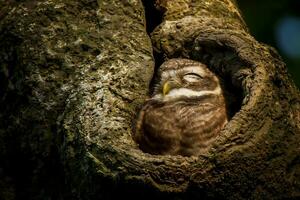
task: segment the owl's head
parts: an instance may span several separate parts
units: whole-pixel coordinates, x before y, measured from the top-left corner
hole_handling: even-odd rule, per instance
[[[179,58],[181,59],[171,59],[167,61],[161,66],[158,74],[159,80],[155,87],[154,93],[152,98],[159,100],[165,101],[182,98],[190,98],[199,97],[211,94],[219,95],[222,93],[218,78],[208,69],[206,65],[192,60],[185,59]]]

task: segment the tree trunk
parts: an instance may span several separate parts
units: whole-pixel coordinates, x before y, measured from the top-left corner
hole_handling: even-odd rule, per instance
[[[234,0],[161,0],[156,2],[145,0],[147,24],[142,3],[138,0],[124,1],[108,0],[51,1],[47,0],[21,1],[0,1],[0,189],[0,199],[113,199],[118,197],[136,199],[289,199],[300,197],[300,97],[299,92],[287,73],[286,67],[274,49],[258,42],[250,35]],[[151,90],[151,82],[155,69],[166,59],[179,57],[197,60],[207,64],[223,81],[223,86],[226,91],[227,105],[231,119],[208,154],[196,157],[150,155],[141,151],[131,137],[132,127],[137,113]],[[146,23],[152,39],[146,33]]]

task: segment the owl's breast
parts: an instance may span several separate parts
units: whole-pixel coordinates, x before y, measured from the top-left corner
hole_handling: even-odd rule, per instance
[[[181,123],[185,124],[181,131],[180,150],[179,148],[178,154],[187,156],[194,155],[198,155],[207,152],[227,122],[227,118],[225,108],[212,105],[203,105],[188,109],[185,115],[181,115],[182,120]]]
[[[135,137],[140,146],[143,151],[154,154],[167,154],[174,155],[178,154],[186,156],[194,155],[198,155],[202,150],[207,149],[207,146],[218,133],[223,126],[221,124],[225,120],[223,116],[216,117],[217,114],[223,112],[213,104],[207,103],[194,103],[182,101],[176,101],[174,102],[154,103],[152,102],[145,105],[140,114],[135,133]]]

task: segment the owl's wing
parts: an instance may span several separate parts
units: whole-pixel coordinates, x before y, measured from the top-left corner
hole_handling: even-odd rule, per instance
[[[176,121],[174,121],[172,110],[166,108],[164,104],[158,103],[152,101],[148,101],[145,105],[141,111],[139,117],[136,128],[135,135],[135,139],[138,144],[143,151],[154,154],[174,154],[178,151],[179,147],[180,139],[180,133],[181,129],[176,126]]]

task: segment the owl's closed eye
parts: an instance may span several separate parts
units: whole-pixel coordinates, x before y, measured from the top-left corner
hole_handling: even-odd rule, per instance
[[[198,74],[193,72],[189,72],[189,73],[184,74],[183,79],[184,80],[187,82],[191,83],[195,82],[194,83],[201,81],[202,77]]]

